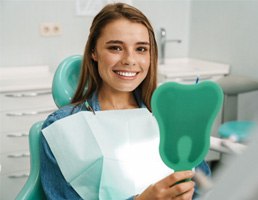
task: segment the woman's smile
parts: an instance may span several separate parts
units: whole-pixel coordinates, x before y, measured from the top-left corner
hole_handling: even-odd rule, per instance
[[[133,71],[118,70],[113,70],[116,75],[118,75],[119,78],[128,80],[135,79],[137,75],[139,72]]]
[[[103,28],[102,33],[100,37],[97,42],[96,47],[92,54],[92,58],[97,62],[99,74],[102,80],[102,84],[101,87],[110,90],[120,92],[131,92],[137,88],[147,76],[150,65],[150,47],[149,36],[147,28],[143,25],[139,23],[132,22],[126,19],[122,18],[110,23]]]

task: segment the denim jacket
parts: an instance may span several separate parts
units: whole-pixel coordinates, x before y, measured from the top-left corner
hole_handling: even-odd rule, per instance
[[[66,199],[73,200],[82,200],[82,199],[65,179],[62,174],[60,169],[54,156],[43,134],[41,134],[40,155],[40,174],[42,186],[46,197],[50,200],[62,200]],[[70,105],[65,106],[53,113],[48,116],[43,125],[42,128],[43,129],[50,125],[54,122],[58,120],[76,113],[82,111],[88,110],[85,104],[81,104],[76,106]],[[87,101],[93,110],[97,111],[101,110],[99,104],[96,93]],[[203,171],[206,175],[210,176],[210,170],[207,164],[203,161],[197,168]],[[135,92],[135,97],[139,107],[145,107],[144,103],[140,100],[139,95]],[[133,200],[135,194],[131,194],[133,195],[126,200]],[[195,197],[197,194],[197,190],[195,190]]]

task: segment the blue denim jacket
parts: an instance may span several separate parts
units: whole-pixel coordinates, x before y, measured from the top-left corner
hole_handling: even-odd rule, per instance
[[[40,163],[40,174],[42,186],[46,196],[50,200],[62,200],[66,199],[73,200],[80,200],[82,199],[71,186],[64,178],[62,174],[55,158],[51,151],[51,150],[43,134],[41,134],[41,140]],[[76,106],[70,105],[65,106],[53,113],[48,116],[43,125],[42,130],[48,126],[54,122],[58,120],[81,111],[87,110],[85,104],[81,104]],[[96,93],[87,101],[93,110],[98,111],[100,110],[100,108]],[[203,171],[206,175],[210,176],[210,170],[208,166],[205,162],[202,162],[197,168]],[[135,94],[135,97],[140,108],[141,107],[146,107],[140,99],[139,95]],[[132,196],[127,198],[129,200],[133,200],[135,194],[132,194]],[[196,189],[194,197],[198,194]]]

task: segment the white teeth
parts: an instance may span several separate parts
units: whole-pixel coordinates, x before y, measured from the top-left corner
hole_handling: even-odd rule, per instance
[[[135,76],[136,74],[136,72],[125,72],[117,71],[116,73],[122,76],[131,77]]]

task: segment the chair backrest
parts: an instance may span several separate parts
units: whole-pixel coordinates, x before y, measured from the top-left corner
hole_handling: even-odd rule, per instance
[[[40,180],[39,172],[40,166],[40,157],[39,159],[40,151],[39,153],[40,149],[39,147],[40,143],[40,134],[43,121],[39,121],[34,124],[33,125],[30,130],[29,135],[30,155],[30,173],[28,178],[25,184],[20,192],[16,198],[16,200],[39,200],[44,199],[44,195]]]
[[[75,92],[78,82],[80,72],[80,68],[82,59],[82,56],[78,55],[73,55],[75,56],[70,56],[64,59],[59,65],[55,72],[52,84],[52,95],[57,107],[61,107],[65,105],[69,104]],[[28,178],[25,184],[21,190],[17,195],[16,200],[40,200],[45,198],[43,190],[40,179],[40,146],[41,128],[44,121],[40,121],[33,124],[34,125],[30,128],[29,135],[30,157],[30,173]]]

